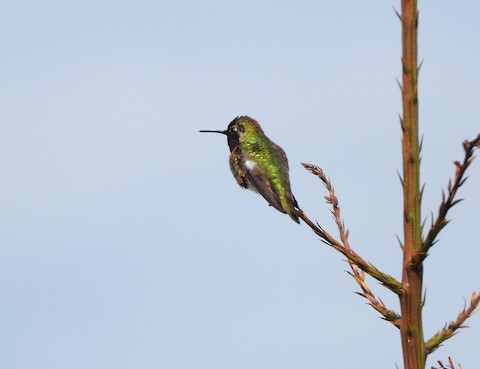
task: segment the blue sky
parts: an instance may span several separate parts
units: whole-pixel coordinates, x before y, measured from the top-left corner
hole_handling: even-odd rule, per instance
[[[347,266],[339,255],[325,246],[304,226],[268,207],[262,197],[238,188],[228,168],[228,148],[224,137],[198,134],[198,129],[224,129],[236,115],[250,115],[260,122],[268,136],[284,148],[289,158],[293,191],[303,209],[334,234],[334,224],[322,197],[326,194],[320,183],[298,164],[309,161],[323,167],[334,183],[354,250],[382,269],[400,279],[401,255],[394,235],[401,234],[402,198],[396,171],[401,170],[399,113],[401,108],[396,78],[400,78],[400,25],[394,13],[398,1],[242,1],[99,1],[15,1],[0,3],[0,171],[0,367],[4,369],[107,368],[224,369],[394,367],[402,364],[399,333],[353,293],[358,288],[345,272]],[[480,132],[478,100],[480,50],[478,46],[480,3],[466,0],[460,5],[440,0],[420,3],[420,58],[424,60],[420,80],[420,114],[423,139],[422,181],[426,183],[423,214],[437,211],[441,190],[455,170],[451,162],[462,158],[461,142]],[[472,291],[480,289],[478,229],[480,162],[474,162],[460,196],[467,199],[451,212],[452,223],[444,230],[425,264],[425,337],[429,337],[455,317]],[[461,332],[431,356],[427,368],[450,355],[466,369],[478,364],[477,348],[480,335],[480,321],[476,315],[469,323],[472,328]],[[370,280],[370,286],[390,307],[398,309],[396,298]]]

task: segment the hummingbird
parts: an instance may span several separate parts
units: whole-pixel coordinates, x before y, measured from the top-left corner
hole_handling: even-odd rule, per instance
[[[225,130],[202,130],[198,132],[218,133],[226,135],[230,151],[229,164],[233,175],[240,187],[251,190],[258,193],[266,199],[268,203],[280,212],[288,214],[295,222],[300,223],[297,213],[298,204],[291,190],[288,161],[284,150],[268,138],[257,121],[247,116],[239,116],[232,121]]]

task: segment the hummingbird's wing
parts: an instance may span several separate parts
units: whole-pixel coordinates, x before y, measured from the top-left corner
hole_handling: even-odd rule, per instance
[[[266,199],[269,204],[282,213],[286,213],[280,201],[277,196],[276,192],[272,184],[267,176],[258,173],[258,169],[254,168],[252,170],[248,170],[246,176],[250,185],[261,195]]]
[[[263,147],[263,160],[253,161],[249,163],[249,159],[245,162],[247,171],[247,180],[252,187],[267,200],[269,204],[282,213],[287,213],[295,222],[299,223],[298,215],[295,209],[299,207],[292,193],[290,186],[288,161],[285,153],[282,148],[270,141],[270,147]],[[275,152],[272,151],[272,146],[275,150]]]
[[[264,197],[269,204],[281,212],[286,213],[273,187],[268,174],[264,166],[250,157],[244,157],[238,145],[232,151],[229,160],[231,170],[237,182],[241,187],[246,188],[258,193]],[[269,154],[268,151],[264,151],[263,154]],[[261,150],[261,148],[257,148],[257,150]]]

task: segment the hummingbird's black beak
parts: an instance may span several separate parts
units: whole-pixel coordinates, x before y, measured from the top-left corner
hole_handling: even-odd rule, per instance
[[[225,134],[226,136],[227,132],[228,131],[214,130],[200,130],[199,132],[205,133],[204,132],[210,133],[208,132],[212,133],[216,133]]]

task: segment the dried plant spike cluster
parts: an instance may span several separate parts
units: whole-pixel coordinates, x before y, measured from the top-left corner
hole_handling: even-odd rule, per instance
[[[442,192],[442,199],[436,219],[432,220],[432,224],[427,234],[422,243],[421,251],[420,252],[414,263],[420,263],[427,257],[429,249],[437,242],[437,237],[440,232],[449,222],[446,217],[449,210],[463,199],[456,199],[458,189],[464,184],[468,177],[465,176],[466,171],[475,158],[474,154],[474,150],[480,147],[480,133],[473,141],[464,141],[463,146],[465,154],[464,157],[463,162],[455,161],[454,163],[456,167],[454,181],[450,180],[447,187],[448,195]]]
[[[427,353],[431,353],[441,346],[444,341],[452,337],[457,333],[458,329],[465,328],[469,327],[462,324],[470,317],[477,313],[480,303],[480,292],[473,292],[470,298],[470,303],[468,307],[464,306],[463,310],[459,312],[456,320],[449,323],[448,325],[446,324],[443,329],[438,332],[431,338],[425,344]]]
[[[452,360],[450,356],[448,359],[449,364],[445,366],[444,365],[441,361],[438,361],[438,367],[431,367],[431,369],[456,369],[455,365],[454,365]],[[462,369],[462,367],[459,363],[458,368],[458,369]]]

